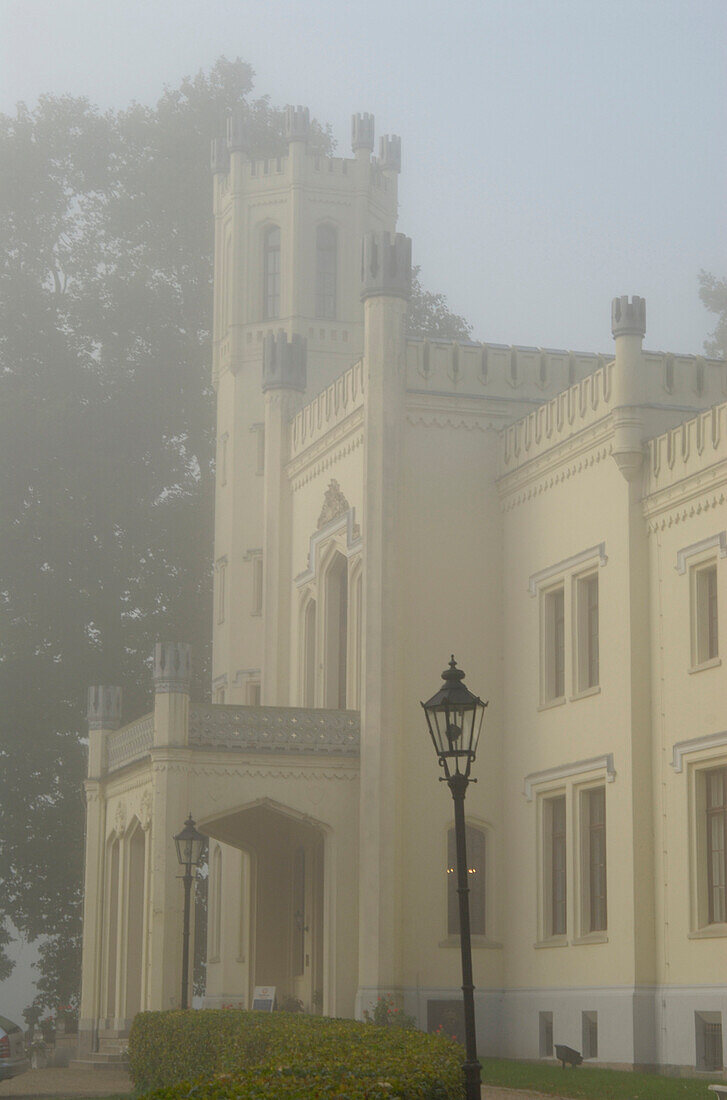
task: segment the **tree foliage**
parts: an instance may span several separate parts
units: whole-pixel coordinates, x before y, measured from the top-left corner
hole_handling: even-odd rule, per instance
[[[719,279],[712,274],[702,271],[700,275],[700,297],[705,307],[711,312],[717,315],[717,323],[710,339],[705,342],[705,350],[708,354],[718,358],[727,359],[727,278]]]
[[[413,338],[428,338],[448,340],[456,340],[465,342],[471,340],[472,326],[463,316],[452,313],[449,309],[445,295],[428,291],[423,288],[419,277],[421,269],[417,266],[412,269],[412,295],[409,308],[408,325],[408,333]]]
[[[243,61],[220,59],[213,68],[166,91],[154,108],[135,104],[123,111],[102,113],[85,99],[44,96],[32,110],[20,103],[14,116],[0,116],[0,459],[0,687],[4,704],[0,717],[0,978],[8,968],[6,918],[31,940],[42,935],[40,1002],[49,1007],[73,1002],[78,990],[84,817],[83,790],[85,690],[90,683],[123,684],[125,719],[151,708],[147,660],[157,638],[191,641],[194,655],[193,694],[203,699],[208,691],[213,517],[214,406],[210,385],[213,243],[209,145],[232,108],[244,112],[257,156],[275,156],[283,150],[283,114],[265,98],[251,99],[253,70]],[[417,330],[444,335],[448,315],[457,335],[468,329],[462,319],[450,317],[442,295],[427,295],[417,284],[414,303]],[[312,141],[325,153],[332,147],[328,130],[314,124]]]

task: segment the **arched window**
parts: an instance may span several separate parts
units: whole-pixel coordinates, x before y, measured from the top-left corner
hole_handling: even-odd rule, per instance
[[[486,935],[486,834],[482,829],[468,825],[466,831],[470,918],[471,933],[475,935]],[[447,888],[448,919],[447,924],[448,935],[459,935],[460,930],[459,913],[459,895],[457,891],[457,868],[455,831],[453,827],[448,831]]]
[[[325,581],[325,706],[334,709],[346,709],[346,700],[348,608],[348,563],[345,557],[337,551],[327,570]]]
[[[111,841],[107,850],[108,870],[107,898],[108,902],[106,917],[106,964],[107,970],[106,993],[106,1017],[116,1017],[116,1002],[118,951],[118,918],[119,896],[120,848],[118,837]]]
[[[126,961],[126,1002],[124,1016],[129,1019],[141,1010],[142,988],[142,948],[144,933],[144,883],[146,835],[137,821],[127,840],[128,854],[127,882]]]
[[[307,915],[306,911],[306,865],[305,850],[301,847],[295,850],[293,865],[292,902],[293,914],[292,971],[295,978],[303,975],[305,967],[305,935]]]
[[[316,240],[316,317],[320,319],[335,319],[336,313],[337,242],[337,233],[334,227],[327,224],[318,225]]]
[[[264,238],[263,275],[263,319],[268,320],[279,318],[280,313],[281,263],[281,236],[279,227],[273,225],[266,230]]]
[[[316,657],[316,600],[310,599],[305,607],[303,627],[303,706],[310,707],[315,707]]]

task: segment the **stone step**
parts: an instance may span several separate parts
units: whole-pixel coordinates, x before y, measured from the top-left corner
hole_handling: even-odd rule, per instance
[[[100,1052],[95,1053],[84,1059],[75,1059],[70,1062],[70,1068],[100,1071],[113,1071],[117,1072],[128,1069],[128,1062],[126,1058],[119,1054],[105,1054]]]

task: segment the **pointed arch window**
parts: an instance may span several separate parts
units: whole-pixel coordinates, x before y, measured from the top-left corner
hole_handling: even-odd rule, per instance
[[[316,664],[316,603],[315,599],[310,599],[305,607],[304,616],[303,686],[303,705],[311,708],[315,706]]]
[[[321,319],[335,319],[336,315],[337,248],[337,230],[329,224],[318,225],[316,239],[316,318]]]
[[[281,277],[281,235],[279,227],[271,226],[266,231],[264,237],[263,262],[263,320],[277,319],[280,315]]]
[[[327,570],[325,577],[325,706],[334,709],[346,709],[347,701],[347,677],[348,655],[347,650],[348,628],[348,563],[346,558],[337,551]]]

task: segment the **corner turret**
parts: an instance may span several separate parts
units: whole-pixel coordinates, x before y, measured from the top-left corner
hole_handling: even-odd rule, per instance
[[[623,295],[612,300],[611,314],[612,320],[611,326],[614,338],[624,335],[635,335],[644,338],[646,329],[646,318],[645,299],[638,296],[633,296],[630,302],[627,295]]]
[[[646,324],[645,299],[634,295],[630,302],[628,296],[623,295],[613,299],[611,308],[612,330],[616,346],[612,390],[614,407],[613,411],[614,439],[612,454],[623,476],[630,482],[637,478],[642,467],[644,426],[643,417],[644,385],[644,371],[642,347]]]
[[[367,113],[352,114],[352,148],[357,159],[369,159],[374,148],[375,120],[374,115]]]
[[[397,174],[401,172],[401,137],[394,135],[384,135],[380,138],[379,147],[379,165],[383,171],[388,171]]]
[[[156,694],[180,693],[189,694],[191,678],[191,646],[187,643],[167,642],[155,644],[154,653],[154,670],[153,674],[154,690]]]
[[[306,388],[306,341],[298,334],[294,334],[289,342],[286,332],[281,329],[275,334],[270,332],[266,334],[263,349],[263,367],[262,386],[263,392],[273,389],[287,388],[304,392]]]
[[[285,109],[285,135],[289,144],[293,142],[300,142],[307,143],[310,127],[310,120],[309,109],[300,105],[296,106],[287,105]]]
[[[364,237],[362,253],[362,283],[361,296],[362,300],[376,296],[385,296],[402,298],[408,300],[411,295],[411,239],[402,234],[397,233],[393,237],[386,231],[369,231]]]
[[[89,730],[117,730],[121,723],[121,711],[122,691],[120,687],[104,685],[96,685],[89,688],[88,695],[87,717]]]

